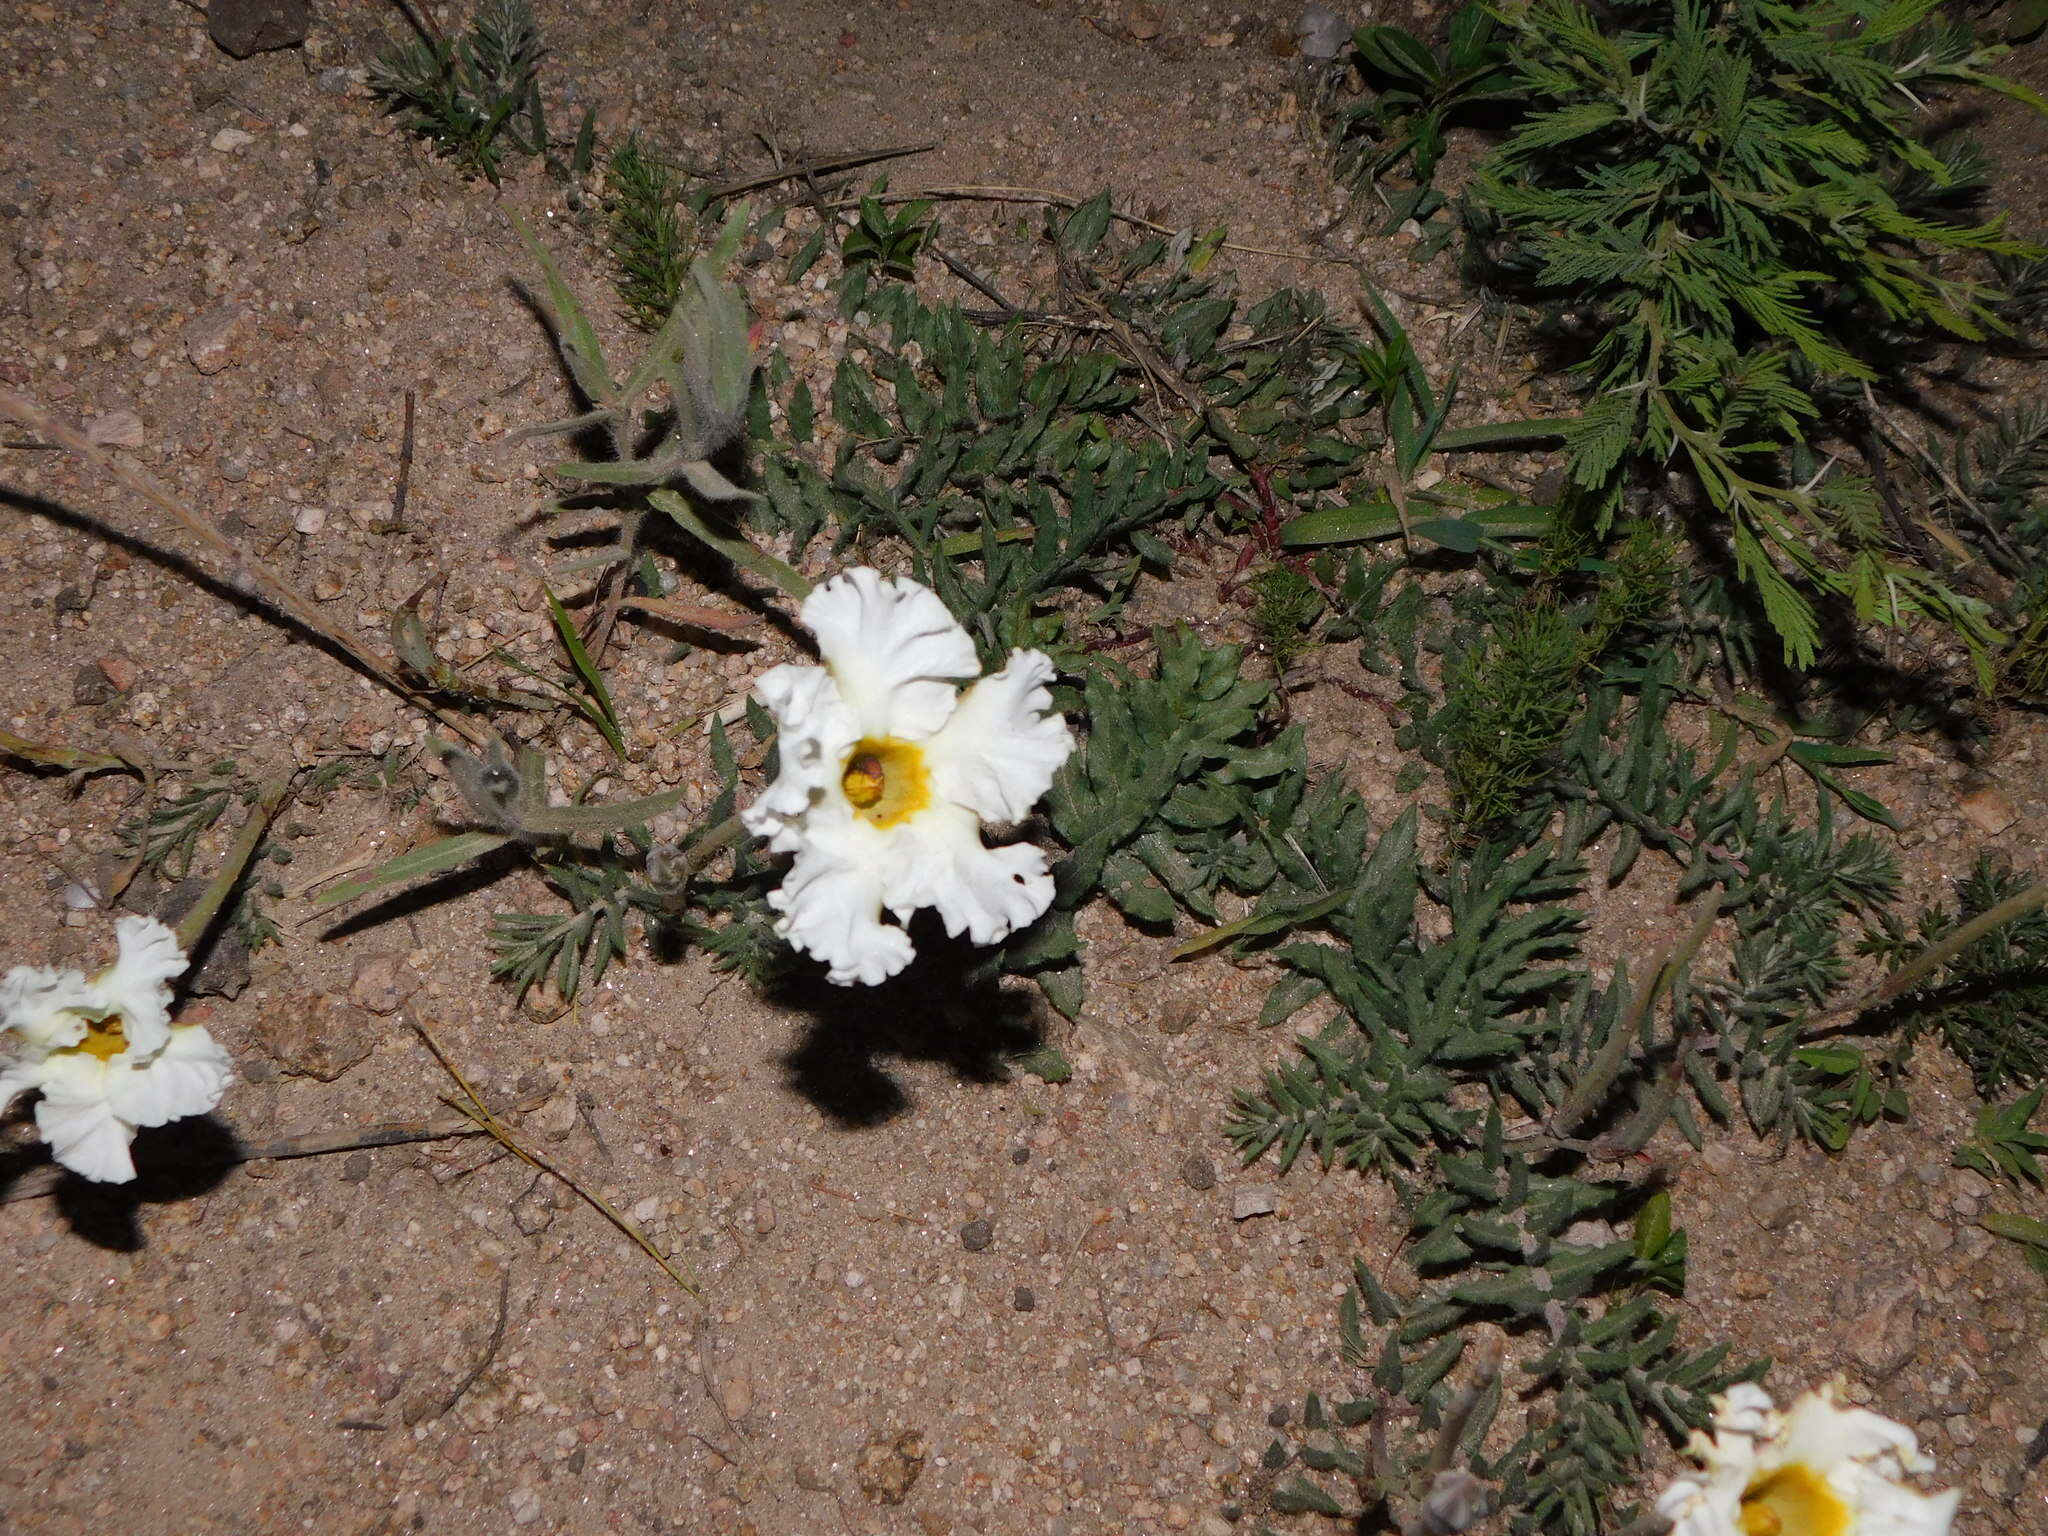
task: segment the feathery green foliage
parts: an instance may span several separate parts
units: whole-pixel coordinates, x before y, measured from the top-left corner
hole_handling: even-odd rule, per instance
[[[1425,193],[1445,125],[1462,105],[1480,103],[1505,134],[1481,163],[1466,201],[1471,273],[1491,287],[1547,308],[1587,405],[1567,429],[1570,510],[1604,535],[1667,470],[1683,470],[1709,515],[1696,527],[1764,612],[1786,659],[1806,668],[1822,651],[1823,607],[1889,626],[1932,617],[1965,640],[1982,690],[1993,688],[1997,618],[1882,501],[1869,479],[1805,449],[1872,382],[1895,377],[1930,338],[1988,343],[2023,323],[2041,252],[1981,214],[1983,156],[1959,136],[1926,143],[1914,118],[1923,101],[1946,92],[1988,88],[2048,110],[2030,90],[1990,72],[2004,48],[1978,44],[1927,0],[1794,6],[1774,0],[1708,0],[1588,7],[1579,0],[1519,0],[1456,17],[1443,55],[1395,28],[1362,28],[1357,36],[1368,98],[1331,119],[1346,176],[1371,176],[1408,153]]]
[[[2000,225],[1915,215],[1899,205],[1898,178],[1909,173],[1946,187],[1955,175],[1914,133],[1913,101],[1930,92],[1971,85],[2027,94],[1987,72],[1998,55],[1932,16],[1934,0],[1890,5],[1877,15],[1850,3],[1794,7],[1763,0],[1689,0],[1673,7],[1620,6],[1598,16],[1574,0],[1532,0],[1503,9],[1525,111],[1479,175],[1475,197],[1498,246],[1497,269],[1535,297],[1548,296],[1599,316],[1599,339],[1576,366],[1590,402],[1571,438],[1572,482],[1605,519],[1618,513],[1636,468],[1682,462],[1718,516],[1739,574],[1758,596],[1794,665],[1810,664],[1821,645],[1815,598],[1841,599],[1865,622],[1928,614],[1953,625],[1978,655],[1983,681],[1994,636],[1980,603],[1894,548],[1867,483],[1841,472],[1792,483],[1786,457],[1822,416],[1828,392],[1879,378],[1905,342],[1931,333],[1976,341],[1995,329],[1994,291],[1941,265],[1945,253],[2027,253]]]
[[[203,769],[181,793],[149,806],[141,817],[122,823],[118,835],[125,851],[140,868],[175,879],[186,878],[199,840],[234,803],[247,803],[254,798],[255,788],[240,777],[233,759],[224,759]]]
[[[501,181],[505,147],[527,155],[545,155],[549,144],[538,88],[538,66],[545,49],[528,0],[482,0],[468,33],[457,39],[419,37],[378,61],[371,69],[370,87],[406,130],[429,140],[438,152],[454,160],[463,174]]]
[[[685,288],[695,244],[694,223],[681,210],[681,191],[676,174],[666,161],[640,145],[637,135],[631,135],[613,151],[608,162],[602,203],[607,247],[617,270],[615,280],[622,300],[637,324],[646,331],[657,330],[674,309]]]
[[[1950,960],[1937,975],[1902,996],[1892,1007],[1907,1025],[1907,1041],[1922,1035],[1937,1036],[1969,1069],[1978,1092],[1989,1099],[2015,1085],[2027,1086],[2048,1079],[2048,914],[2038,909],[1993,930]],[[1863,950],[1895,965],[2027,888],[2028,881],[2004,862],[1988,854],[1980,856],[1958,890],[1955,907],[1924,907],[1910,928],[1895,912],[1878,912],[1876,928],[1864,938]]]

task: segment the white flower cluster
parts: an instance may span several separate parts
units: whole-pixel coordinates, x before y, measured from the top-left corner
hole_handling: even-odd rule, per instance
[[[227,1055],[201,1026],[171,1024],[169,980],[186,970],[188,961],[172,931],[153,918],[129,916],[117,922],[117,964],[91,978],[74,969],[17,966],[0,979],[0,1109],[30,1089],[42,1091],[34,1112],[38,1128],[58,1163],[96,1182],[127,1182],[136,1176],[130,1148],[138,1129],[209,1111],[217,1104],[231,1075]]]
[[[1658,1499],[1657,1511],[1672,1522],[1671,1536],[1947,1536],[1960,1498],[1959,1492],[1921,1493],[1904,1480],[1933,1470],[1909,1428],[1869,1411],[1840,1405],[1841,1382],[1833,1381],[1800,1397],[1780,1414],[1767,1393],[1755,1385],[1739,1384],[1717,1400],[1712,1436],[1695,1432],[1687,1454],[1703,1468],[1699,1475],[1674,1481]]]
[[[857,567],[818,587],[804,602],[800,619],[816,638],[823,666],[782,665],[761,676],[755,690],[779,725],[780,774],[743,816],[745,826],[796,861],[770,901],[781,914],[777,933],[826,965],[833,983],[877,985],[909,964],[914,948],[904,928],[882,921],[884,908],[903,923],[919,908],[935,908],[949,933],[987,946],[1038,919],[1052,901],[1053,885],[1043,852],[1029,845],[984,846],[981,825],[1026,817],[1074,746],[1072,733],[1050,706],[1051,661],[1040,652],[1014,650],[1003,668],[960,692],[956,684],[979,671],[972,639],[935,594],[916,583]]]

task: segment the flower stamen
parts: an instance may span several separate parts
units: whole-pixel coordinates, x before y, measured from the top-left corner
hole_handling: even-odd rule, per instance
[[[929,776],[922,752],[915,744],[895,738],[864,738],[853,746],[842,774],[842,788],[858,816],[880,829],[899,825],[930,805],[931,799]]]
[[[109,1015],[102,1018],[88,1021],[86,1035],[73,1049],[106,1063],[127,1051],[129,1043],[119,1015]]]
[[[1742,1495],[1740,1520],[1744,1536],[1844,1536],[1849,1526],[1849,1511],[1819,1475],[1803,1464],[1793,1462],[1754,1482]]]

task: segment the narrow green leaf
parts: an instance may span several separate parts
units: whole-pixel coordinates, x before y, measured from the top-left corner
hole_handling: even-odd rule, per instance
[[[323,905],[339,903],[388,886],[439,873],[468,862],[513,841],[509,834],[468,832],[436,840],[413,849],[387,862],[364,876],[323,892],[316,900]]]
[[[1980,1225],[1997,1235],[2043,1250],[2048,1250],[2048,1222],[2016,1214],[1995,1211],[1984,1213],[1979,1219]]]
[[[544,585],[543,589],[555,627],[576,672],[588,690],[594,708],[584,710],[621,760],[626,756],[626,746],[609,690],[602,674],[591,658],[566,610],[552,591]]]

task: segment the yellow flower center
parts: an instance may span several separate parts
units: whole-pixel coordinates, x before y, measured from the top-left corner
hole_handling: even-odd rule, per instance
[[[127,1051],[128,1043],[119,1014],[111,1014],[102,1018],[88,1021],[86,1035],[73,1049],[106,1062]]]
[[[854,745],[842,774],[842,786],[857,815],[880,829],[896,826],[931,804],[929,774],[918,746],[895,738],[865,738]]]
[[[1745,1536],[1844,1536],[1849,1527],[1849,1510],[1815,1470],[1796,1462],[1754,1481],[1742,1496],[1740,1522]]]

